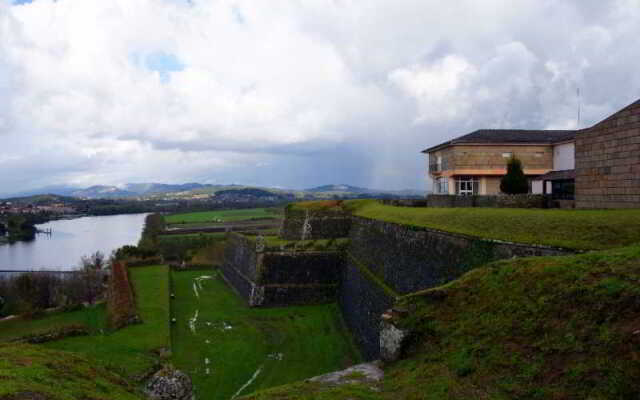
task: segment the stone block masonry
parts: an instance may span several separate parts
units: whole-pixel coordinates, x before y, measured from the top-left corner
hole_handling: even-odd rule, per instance
[[[230,234],[224,262],[221,268],[225,280],[247,301],[250,306],[268,306],[302,304],[315,304],[335,301],[340,271],[343,264],[343,256],[340,252],[328,251],[264,252],[257,248],[256,243],[239,234]]]
[[[640,208],[640,100],[632,104],[590,128],[579,133],[576,137],[575,159],[576,165],[576,208]]]
[[[425,228],[399,224],[358,217],[353,217],[350,238],[351,242],[349,250],[353,257],[365,266],[396,292],[405,294],[441,285],[458,277],[471,269],[494,260],[526,256],[546,256],[568,254],[572,251],[543,246],[527,245],[488,240]]]
[[[282,239],[291,240],[309,240],[337,238],[348,237],[351,222],[349,214],[341,211],[331,210],[298,210],[287,208],[285,211],[285,218],[279,235]]]

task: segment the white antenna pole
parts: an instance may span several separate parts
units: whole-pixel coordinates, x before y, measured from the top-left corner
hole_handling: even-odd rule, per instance
[[[577,129],[580,129],[581,121],[581,102],[580,93],[580,89],[578,86],[577,91],[577,100],[578,104],[577,111]]]

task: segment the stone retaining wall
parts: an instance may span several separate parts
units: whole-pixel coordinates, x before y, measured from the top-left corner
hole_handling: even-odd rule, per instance
[[[320,239],[339,238],[348,236],[350,228],[350,218],[349,214],[341,211],[310,210],[304,211],[288,209],[285,210],[285,216],[280,233],[280,237],[287,240]]]
[[[353,257],[347,257],[342,273],[338,300],[343,318],[360,350],[362,355],[366,361],[377,360],[380,354],[380,331],[379,327],[380,315],[395,303],[395,294],[384,287],[380,282],[373,278],[371,272],[367,271]]]
[[[471,196],[453,195],[431,195],[427,196],[426,203],[428,207],[444,207],[448,208],[463,207],[480,207],[503,208],[549,208],[549,197],[541,194],[521,194],[519,195],[475,195]]]
[[[225,258],[221,270],[226,281],[247,301],[250,306],[266,306],[300,304],[314,304],[335,301],[337,287],[340,273],[343,263],[342,255],[338,252],[328,251],[264,252],[256,250],[256,243],[241,235],[232,234],[225,254]]]

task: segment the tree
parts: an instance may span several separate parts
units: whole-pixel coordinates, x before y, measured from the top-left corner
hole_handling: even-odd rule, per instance
[[[82,273],[84,284],[83,298],[88,304],[93,304],[98,297],[103,293],[103,271],[108,268],[108,264],[103,253],[98,251],[88,256],[83,256],[81,260],[82,268]]]
[[[500,190],[504,193],[509,194],[519,194],[528,193],[528,181],[523,171],[522,164],[520,160],[512,156],[507,163],[507,174],[501,178]]]

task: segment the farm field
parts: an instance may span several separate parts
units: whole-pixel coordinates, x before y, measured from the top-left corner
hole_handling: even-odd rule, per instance
[[[253,209],[243,209],[223,210],[199,212],[177,214],[165,216],[166,223],[172,225],[177,224],[186,225],[207,223],[228,222],[234,222],[255,219],[278,219],[279,215],[273,209],[265,208],[257,208]]]
[[[172,271],[172,287],[176,297],[172,302],[172,314],[178,321],[172,328],[172,360],[175,366],[191,375],[197,394],[206,394],[208,399],[228,399],[236,395],[247,394],[257,390],[291,382],[339,369],[361,360],[342,325],[336,304],[314,306],[259,309],[251,309],[212,271]]]
[[[158,358],[152,351],[170,347],[169,310],[169,271],[167,265],[130,268],[130,275],[135,289],[138,308],[143,323],[129,326],[113,333],[105,333],[88,336],[68,338],[44,344],[48,348],[78,353],[120,372],[127,376],[131,376],[140,374],[152,367]]]

